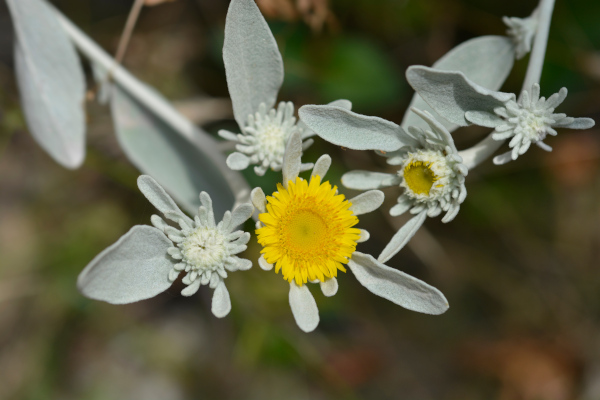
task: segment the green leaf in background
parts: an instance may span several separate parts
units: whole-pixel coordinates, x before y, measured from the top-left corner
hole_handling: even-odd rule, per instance
[[[391,59],[375,44],[362,39],[345,37],[337,39],[329,44],[326,58],[320,61],[321,72],[318,77],[317,89],[326,101],[342,98],[351,99],[355,108],[361,111],[378,109],[396,101],[402,97],[401,74],[394,66]]]

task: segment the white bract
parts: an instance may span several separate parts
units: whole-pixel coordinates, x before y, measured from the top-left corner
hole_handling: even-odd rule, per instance
[[[304,141],[303,145],[305,149],[313,143],[309,138],[315,134],[294,118],[294,105],[290,102],[282,102],[275,108],[278,93],[283,81],[283,61],[274,37],[254,0],[231,0],[226,21],[223,54],[228,87],[232,101],[234,116],[241,130],[239,135],[226,130],[219,131],[219,135],[224,139],[236,142],[236,150],[227,159],[227,165],[234,170],[244,170],[250,165],[255,165],[254,172],[261,177],[269,169],[276,171],[281,170],[285,146],[291,135],[296,132],[300,133]],[[339,99],[335,104],[350,109],[351,102]],[[307,164],[302,170],[311,168]]]
[[[196,293],[201,285],[206,285],[215,290],[212,302],[212,313],[218,317],[224,317],[231,310],[231,303],[224,279],[228,276],[226,271],[249,270],[253,263],[236,255],[246,249],[251,234],[234,229],[251,217],[254,209],[250,203],[241,204],[232,212],[225,212],[223,220],[217,224],[214,217],[210,196],[203,191],[200,195],[201,206],[194,219],[189,218],[177,206],[164,190],[152,177],[142,175],[138,180],[138,186],[147,199],[169,220],[177,224],[179,228],[174,227],[157,215],[152,216],[151,221],[155,228],[147,226],[136,226],[116,243],[105,250],[90,263],[78,277],[78,288],[87,297],[115,304],[123,304],[150,298],[167,289],[181,272],[187,272],[182,281],[186,286],[181,292],[185,297]]]
[[[303,331],[309,332],[315,329],[319,322],[318,307],[308,287],[308,283],[319,283],[324,296],[334,296],[338,289],[337,270],[346,271],[342,264],[347,264],[361,284],[373,293],[410,310],[430,314],[441,314],[448,309],[447,299],[438,290],[417,279],[387,266],[368,255],[355,251],[356,243],[365,242],[369,237],[368,231],[352,228],[358,221],[357,216],[373,211],[382,204],[384,196],[380,190],[372,190],[348,200],[337,193],[337,188],[322,180],[331,165],[331,158],[325,154],[315,163],[309,183],[300,178],[302,147],[300,133],[293,133],[287,145],[283,167],[283,182],[272,196],[266,197],[261,188],[252,190],[252,202],[260,213],[257,228],[258,241],[263,247],[259,263],[262,269],[280,271],[290,285],[289,302],[296,322]],[[338,221],[342,221],[340,226],[336,226]]]
[[[400,167],[396,174],[391,174],[363,171],[352,171],[342,176],[342,182],[346,187],[359,190],[376,189],[397,185],[403,188],[404,192],[398,199],[398,203],[390,211],[391,216],[398,216],[409,210],[416,215],[403,226],[394,236],[378,258],[379,262],[385,262],[398,253],[422,225],[426,217],[435,217],[445,212],[442,222],[449,222],[456,216],[467,193],[464,183],[468,170],[460,157],[448,130],[429,113],[413,108],[412,112],[421,117],[428,128],[409,126],[408,132],[396,124],[379,118],[365,116],[335,107],[310,105],[300,108],[300,115],[303,122],[325,140],[351,149],[376,150],[387,158],[388,164]]]

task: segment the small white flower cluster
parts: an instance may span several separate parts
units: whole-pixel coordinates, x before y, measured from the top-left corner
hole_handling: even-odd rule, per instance
[[[163,219],[156,215],[152,216],[153,225],[164,232],[174,245],[168,249],[168,253],[176,262],[169,274],[170,282],[174,282],[182,271],[188,272],[182,281],[187,287],[180,292],[185,296],[190,296],[196,293],[201,285],[207,285],[214,290],[227,276],[227,271],[248,270],[252,265],[251,261],[237,257],[236,254],[244,251],[251,235],[240,230],[232,231],[235,227],[232,223],[232,214],[228,210],[224,215],[223,220],[216,225],[212,207],[212,202],[207,192],[202,192],[200,196],[201,206],[198,213],[193,220],[170,214],[166,214],[167,218],[171,219],[179,225],[180,229],[168,225]]]
[[[243,170],[251,164],[255,165],[254,170],[257,175],[263,176],[269,168],[275,171],[281,171],[286,143],[294,132],[303,133],[303,128],[298,126],[296,117],[294,115],[294,105],[290,102],[280,102],[277,109],[267,110],[266,103],[261,103],[257,112],[248,116],[247,124],[242,130],[242,134],[237,134],[224,130],[219,131],[219,135],[225,139],[238,142],[236,146],[237,152],[232,153],[227,159],[227,165],[233,170]],[[311,143],[305,141],[306,147]]]
[[[547,135],[557,136],[556,128],[587,129],[594,125],[593,120],[586,118],[577,118],[569,117],[563,113],[554,113],[555,108],[565,100],[568,92],[564,87],[558,92],[548,98],[540,97],[540,88],[539,84],[534,84],[531,89],[522,91],[519,101],[510,100],[502,107],[495,108],[494,113],[502,119],[493,126],[492,139],[500,141],[511,139],[509,145],[512,150],[494,158],[495,164],[503,164],[511,160],[515,160],[527,151],[532,143],[547,151],[552,151],[552,148],[543,142]]]
[[[533,39],[538,25],[538,13],[536,9],[531,16],[526,18],[510,17],[503,17],[503,21],[508,28],[507,30],[507,34],[513,41],[515,45],[515,56],[517,60],[522,58],[531,51]]]
[[[199,212],[193,219],[184,214],[161,186],[151,176],[143,175],[138,178],[138,185],[141,192],[167,219],[179,225],[179,230],[157,215],[150,217],[154,226],[140,225],[134,227],[114,244],[106,249],[87,265],[78,278],[78,286],[81,292],[89,298],[106,301],[113,304],[125,304],[151,298],[168,289],[183,271],[187,273],[182,281],[186,286],[180,294],[187,296],[195,294],[201,285],[207,285],[214,290],[211,309],[213,314],[221,319],[231,311],[231,300],[224,282],[228,271],[248,270],[253,265],[251,261],[235,256],[247,248],[250,234],[236,228],[251,217],[254,207],[249,203],[242,204],[231,211],[226,211],[221,222],[215,223],[211,197],[205,192],[201,192]]]

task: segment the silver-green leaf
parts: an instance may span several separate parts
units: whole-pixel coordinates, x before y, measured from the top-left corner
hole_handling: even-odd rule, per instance
[[[444,71],[456,71],[461,72],[473,82],[491,90],[499,90],[513,67],[515,47],[510,38],[502,36],[482,36],[467,41],[455,47],[433,64],[432,68]],[[427,124],[410,110],[413,107],[429,112],[437,117],[437,113],[415,92],[401,125],[405,129],[409,126],[415,126],[427,129]],[[452,124],[442,119],[438,119],[450,132],[456,129],[459,125]]]
[[[261,103],[265,103],[268,109],[273,108],[284,77],[282,57],[278,49],[277,44],[266,22],[254,0],[231,0],[226,20],[223,56],[226,72],[227,82],[233,106],[234,116],[241,129],[245,126],[248,116],[255,113]]]
[[[80,62],[73,45],[61,27],[52,8],[44,0],[7,0],[16,34],[15,53],[15,67],[22,105],[27,123],[33,137],[48,154],[60,164],[67,168],[78,168],[83,162],[85,155],[85,79]]]
[[[195,214],[200,204],[198,194],[202,191],[208,191],[215,201],[215,211],[222,216],[225,211],[231,209],[235,200],[235,195],[223,172],[236,173],[224,168],[225,158],[219,151],[214,141],[204,133],[199,131],[197,135],[202,135],[202,148],[184,138],[171,127],[117,85],[112,88],[111,107],[115,125],[115,130],[120,144],[130,160],[143,172],[150,175],[164,187],[182,207],[190,213]],[[214,157],[222,157],[222,165],[217,165]]]
[[[83,295],[89,298],[115,304],[126,304],[154,297],[168,289],[172,283],[168,278],[169,272],[174,266],[168,255],[167,250],[173,244],[159,229],[148,226],[139,225],[134,227],[116,242],[103,251],[90,262],[80,274],[77,281],[77,286]]]
[[[483,111],[493,113],[494,108],[502,106],[506,102],[515,98],[515,94],[494,91],[477,84],[466,77],[462,72],[448,71],[443,71],[421,66],[413,66],[408,68],[406,75],[408,82],[417,92],[441,117],[458,126],[466,126],[470,124],[465,118],[465,112],[470,111]]]
[[[407,134],[400,126],[381,118],[358,114],[344,108],[328,105],[305,105],[299,109],[299,116],[304,123],[320,137],[334,144],[356,150],[378,150],[392,152],[404,146],[416,144],[414,139]]]
[[[376,260],[372,256],[355,251],[348,265],[359,282],[371,292],[396,304],[413,311],[436,315],[444,313],[449,307],[447,300],[439,290],[432,286],[403,272],[389,267]]]

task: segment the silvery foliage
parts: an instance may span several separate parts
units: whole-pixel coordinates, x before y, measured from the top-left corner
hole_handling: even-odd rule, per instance
[[[445,71],[423,66],[410,66],[406,72],[407,81],[424,100],[431,107],[444,119],[459,127],[464,127],[470,124],[464,116],[467,111],[493,112],[496,107],[502,106],[507,102],[515,99],[515,94],[498,92],[476,84],[461,71]]]
[[[214,291],[211,308],[214,315],[220,318],[228,314],[231,308],[230,297],[224,282],[228,271],[249,270],[253,263],[235,255],[245,250],[250,237],[249,233],[234,229],[250,218],[254,209],[250,203],[242,204],[231,212],[227,211],[218,225],[215,220],[210,197],[204,192],[200,193],[201,205],[197,214],[193,220],[183,213],[159,184],[149,176],[139,176],[138,186],[147,199],[169,220],[178,225],[179,229],[169,224],[159,216],[153,214],[151,221],[154,226],[135,226],[114,244],[103,251],[88,264],[78,277],[78,288],[87,297],[115,304],[124,304],[151,298],[168,289],[181,272],[187,272],[182,282],[187,286],[181,292],[185,297],[196,293],[201,285],[209,285]]]
[[[95,77],[100,86],[99,100],[110,102],[117,138],[124,152],[136,167],[143,172],[152,176],[168,191],[187,212],[194,213],[200,205],[198,195],[200,191],[208,191],[215,201],[215,210],[220,216],[235,203],[241,203],[249,195],[250,189],[243,177],[237,172],[229,169],[226,164],[225,157],[220,151],[216,140],[180,113],[157,91],[140,81],[125,69],[116,64],[116,61],[67,19],[57,13],[61,25],[84,56],[91,61]]]
[[[513,67],[516,47],[511,39],[503,36],[483,36],[469,40],[452,49],[432,65],[432,69],[443,71],[454,71],[461,72],[479,85],[491,90],[497,90],[502,86]],[[410,125],[425,128],[429,127],[421,118],[410,110],[414,108],[429,112],[451,132],[457,129],[459,125],[448,121],[440,117],[437,113],[417,92],[414,95],[401,123],[402,128],[407,129]]]
[[[220,214],[249,195],[249,187],[241,175],[227,167],[224,156],[220,153],[217,142],[174,109],[160,94],[142,83],[120,66],[94,42],[44,0],[8,0],[8,4],[15,27],[15,62],[23,109],[32,134],[39,144],[59,163],[68,168],[78,168],[85,158],[85,78],[74,46],[91,61],[95,77],[100,81],[102,92],[100,98],[110,103],[115,123],[115,130],[121,146],[127,156],[140,170],[153,176],[168,190],[187,211],[192,212],[199,206],[198,193],[203,190],[209,191],[216,199],[215,208]]]
[[[31,134],[44,150],[57,162],[67,168],[79,168],[85,157],[85,81],[82,68],[74,47],[57,20],[52,7],[43,0],[7,0],[15,31],[15,68],[23,109]]]
[[[196,132],[189,140],[118,84],[110,88],[110,105],[114,123],[116,136],[121,147],[133,164],[140,170],[152,176],[164,186],[187,212],[192,213],[196,211],[199,205],[198,192],[203,191],[210,193],[214,200],[215,212],[220,216],[234,204],[244,200],[249,195],[250,189],[243,177],[238,172],[230,170],[226,165],[224,155],[220,152],[214,139],[194,126],[192,132]],[[165,100],[164,106],[171,107]]]
[[[227,13],[223,53],[227,82],[233,106],[234,116],[241,130],[239,135],[223,129],[218,134],[225,139],[236,142],[236,151],[227,158],[227,165],[234,170],[243,170],[252,164],[257,175],[262,176],[269,169],[281,171],[285,146],[292,134],[299,133],[304,141],[303,148],[307,148],[314,142],[309,138],[315,134],[297,121],[294,115],[294,105],[290,102],[282,102],[275,108],[277,97],[284,75],[282,58],[274,37],[254,0],[232,0]],[[352,104],[346,100],[337,100],[336,105],[350,109]],[[303,170],[311,169],[311,165],[304,165]]]
[[[567,88],[563,89],[549,98],[539,97],[540,91],[539,85],[536,83],[529,89],[524,90],[518,100],[514,94],[489,90],[473,82],[462,73],[441,71],[414,65],[407,70],[407,78],[412,87],[444,118],[460,126],[473,124],[496,129],[491,137],[499,142],[511,138],[510,146],[512,151],[494,158],[494,164],[502,164],[515,159],[526,152],[532,142],[547,151],[552,151],[543,141],[548,134],[556,135],[554,128],[588,129],[594,126],[594,121],[588,118],[576,118],[568,117],[564,114],[555,114],[554,110],[567,96]]]
[[[438,315],[443,313],[449,308],[447,300],[439,290],[407,274],[387,266],[370,255],[355,251],[349,261],[348,266],[360,283],[371,292],[407,309],[427,314]],[[293,280],[290,284],[289,303],[297,325],[305,332],[311,332],[317,327],[320,319],[317,304],[307,285],[298,286]],[[291,137],[286,146],[282,169],[283,186],[287,188],[288,181],[295,181],[301,171],[302,141],[300,133],[296,132]],[[380,190],[370,190],[349,200],[353,205],[349,208],[358,216],[375,210],[381,206],[384,196]],[[319,175],[322,179],[328,171],[332,161],[330,155],[323,155],[317,160],[312,170],[311,176]],[[258,187],[253,190],[251,196],[252,202],[260,213],[266,213],[267,199],[262,189]],[[338,282],[336,278],[330,278],[323,282],[319,282],[321,290],[325,296],[330,297],[336,294],[338,289]],[[274,266],[268,263],[262,255],[259,259],[259,265],[263,270],[270,271]],[[361,236],[359,243],[368,240],[370,234],[365,230],[361,229]],[[263,226],[260,221],[256,223],[257,230]],[[341,110],[349,111],[339,107],[335,107]]]
[[[587,129],[594,126],[594,121],[588,118],[572,118],[562,114],[555,114],[554,110],[566,97],[567,91],[565,87],[547,100],[539,97],[539,82],[542,71],[550,23],[554,6],[554,0],[541,0],[539,6],[529,18],[523,20],[513,18],[504,20],[509,26],[509,33],[515,42],[517,57],[531,49],[532,53],[529,63],[521,95],[518,100],[515,94],[499,92],[496,88],[485,87],[460,71],[443,71],[420,66],[410,67],[407,71],[407,80],[420,96],[443,118],[459,126],[465,126],[473,124],[494,128],[494,132],[475,146],[461,152],[464,162],[469,168],[473,168],[498,149],[504,140],[510,138],[511,151],[494,158],[494,164],[502,164],[514,159],[526,152],[533,142],[548,152],[552,149],[542,142],[548,134],[555,135],[555,128]],[[534,37],[533,49],[530,45]]]
[[[435,146],[428,143],[428,137],[443,145],[435,150],[450,147],[445,156],[453,167],[453,189],[448,193],[450,197],[440,201],[415,201],[404,194],[398,198],[398,204],[389,211],[394,217],[410,210],[415,214],[394,236],[379,257],[379,261],[386,262],[403,248],[423,224],[428,214],[432,217],[446,210],[443,222],[449,222],[454,218],[466,196],[464,178],[468,173],[449,133],[464,124],[464,117],[455,120],[442,118],[426,100],[435,95],[427,93],[422,97],[418,91],[414,96],[400,126],[380,118],[365,116],[328,106],[303,106],[299,113],[302,121],[324,139],[340,146],[360,150],[377,150],[378,154],[386,156],[388,163],[392,165],[403,164],[410,149],[424,149]],[[452,49],[434,64],[432,70],[439,71],[460,71],[455,73],[466,74],[490,91],[500,88],[513,67],[516,47],[510,38],[499,36],[485,36],[472,39]],[[363,171],[352,171],[343,177],[342,182],[345,186],[359,190],[402,185],[403,179],[397,175]],[[451,96],[454,88],[432,84],[429,88],[434,92],[441,91]],[[474,99],[474,104],[481,99]]]

